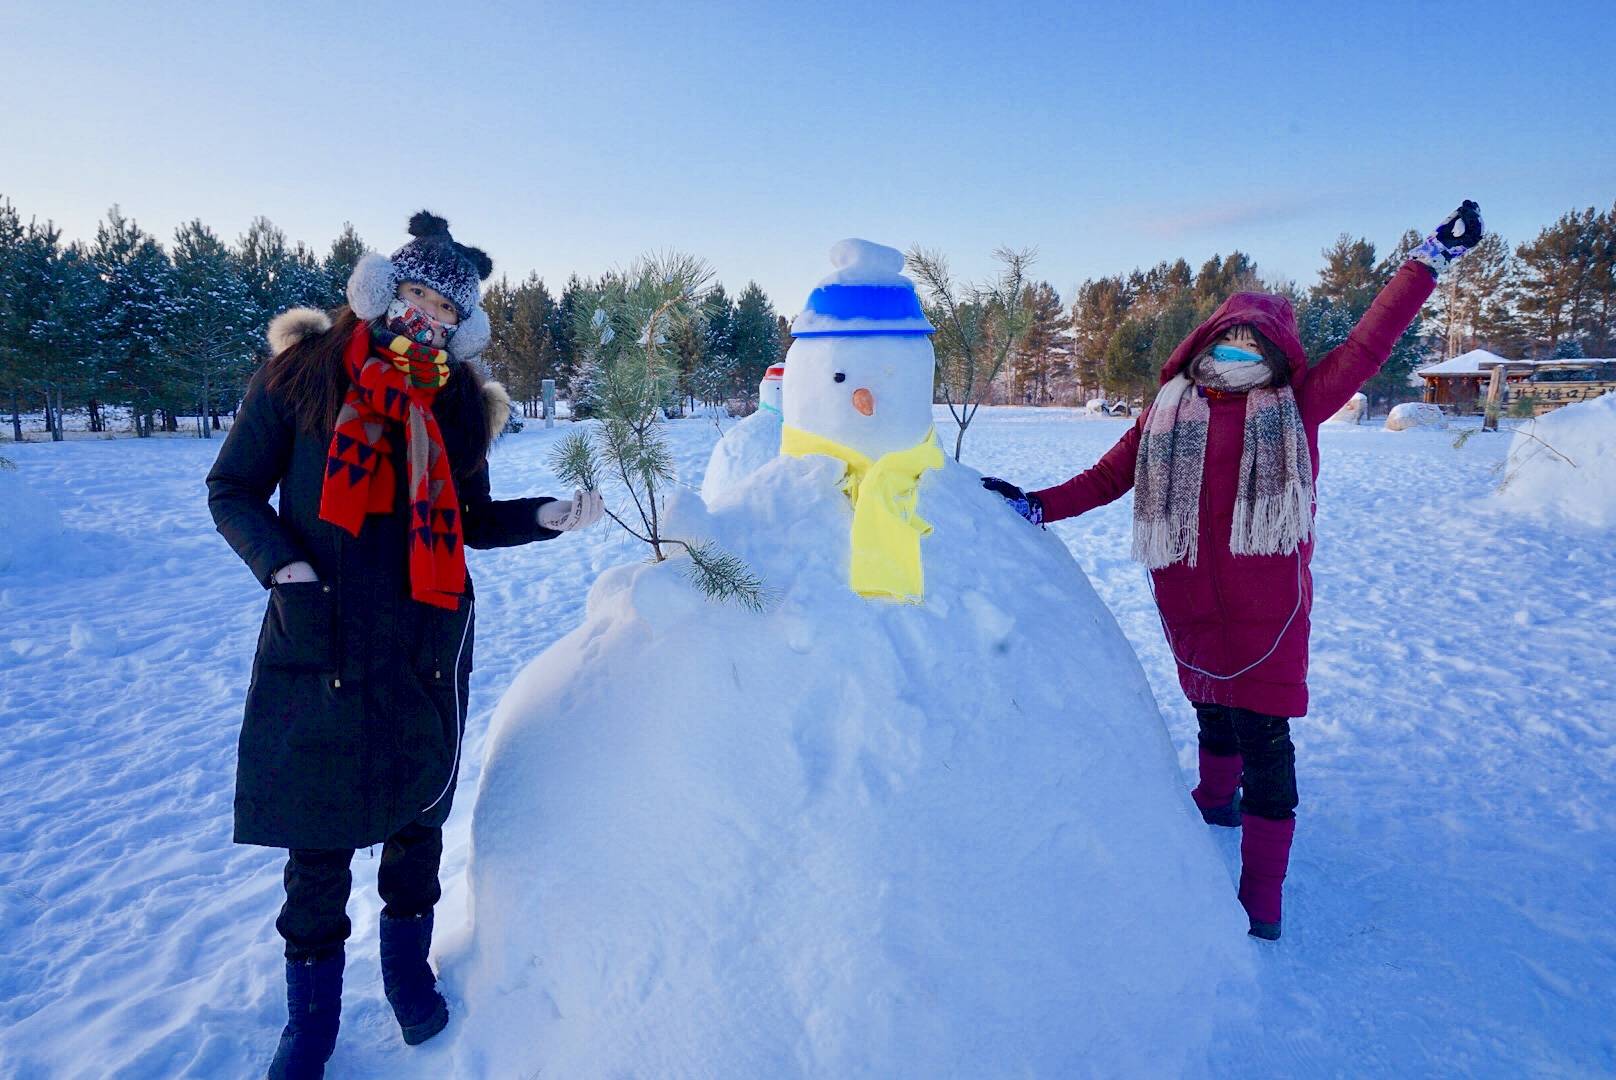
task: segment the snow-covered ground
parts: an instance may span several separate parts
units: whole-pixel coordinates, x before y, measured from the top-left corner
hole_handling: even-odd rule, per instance
[[[1515,514],[1490,494],[1509,436],[1477,435],[1455,451],[1452,433],[1330,426],[1323,431],[1311,715],[1296,723],[1302,800],[1283,942],[1249,945],[1260,969],[1258,1010],[1219,1033],[1204,1075],[1588,1075],[1616,1071],[1616,1031],[1609,1019],[1616,969],[1616,551],[1612,533],[1566,517]],[[280,898],[279,853],[229,844],[235,736],[263,594],[210,525],[202,480],[219,443],[171,438],[4,446],[21,479],[59,508],[65,533],[34,541],[0,575],[0,1053],[3,1077],[250,1076],[266,1061],[284,1014],[275,914]],[[641,557],[633,540],[605,529],[542,546],[470,555],[479,593],[478,663],[460,797],[449,825],[440,926],[463,922],[467,908],[463,870],[488,714],[522,665],[581,621],[586,586],[606,567]],[[1187,770],[1193,769],[1193,716],[1179,693],[1141,571],[1127,558],[1128,501],[1056,527],[1137,649]],[[433,1052],[404,1047],[381,995],[375,953],[375,859],[358,858],[343,1036],[328,1074],[335,1078],[435,1076]],[[1087,418],[1078,411],[985,409],[965,440],[966,463],[1029,486],[1057,480],[1095,460],[1127,422]],[[531,425],[495,454],[496,493],[553,492],[546,451],[567,429]],[[716,432],[711,421],[681,421],[668,428],[687,484],[697,486]],[[1215,837],[1233,877],[1238,857],[1233,833]],[[1080,667],[1062,675],[1080,694],[1082,681],[1106,676]],[[1,529],[22,509],[0,507]]]

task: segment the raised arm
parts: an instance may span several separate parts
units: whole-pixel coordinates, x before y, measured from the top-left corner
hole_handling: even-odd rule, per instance
[[[1435,287],[1439,274],[1479,242],[1486,232],[1477,203],[1466,199],[1415,250],[1376,298],[1344,343],[1329,353],[1309,373],[1297,396],[1304,422],[1316,424],[1332,416],[1380,369]]]
[[[1412,259],[1403,265],[1379,294],[1351,332],[1346,342],[1331,351],[1309,373],[1299,392],[1299,403],[1305,423],[1316,423],[1331,417],[1376,373],[1389,357],[1398,340],[1411,324],[1435,286],[1435,273],[1426,265]]]
[[[1112,448],[1103,455],[1095,465],[1061,484],[1032,493],[1043,505],[1043,520],[1051,522],[1077,516],[1118,499],[1133,486],[1141,430],[1146,414],[1142,412],[1138,419]]]
[[[272,574],[283,566],[307,559],[286,531],[269,499],[288,469],[295,436],[294,420],[282,414],[271,395],[265,390],[261,372],[251,383],[231,429],[206,480],[209,508],[218,530],[266,588],[270,587]]]

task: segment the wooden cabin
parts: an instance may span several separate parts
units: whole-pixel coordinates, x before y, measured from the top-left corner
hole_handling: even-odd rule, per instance
[[[1425,403],[1440,405],[1447,413],[1460,415],[1479,414],[1483,411],[1488,383],[1494,367],[1506,365],[1506,385],[1525,380],[1531,373],[1533,365],[1528,361],[1512,361],[1483,349],[1476,349],[1444,361],[1417,369],[1413,376],[1424,384],[1422,399]]]
[[[1412,378],[1423,383],[1422,401],[1441,406],[1447,413],[1458,415],[1483,413],[1488,386],[1495,368],[1504,368],[1501,407],[1506,410],[1524,398],[1531,400],[1535,415],[1616,390],[1616,359],[1511,360],[1479,348],[1453,358],[1418,369]]]

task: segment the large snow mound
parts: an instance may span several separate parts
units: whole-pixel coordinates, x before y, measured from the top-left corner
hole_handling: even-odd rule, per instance
[[[1564,407],[1542,416],[1516,432],[1510,445],[1501,497],[1519,507],[1557,512],[1602,528],[1616,526],[1616,393]]]
[[[1058,538],[1026,524],[954,462],[923,479],[919,510],[936,528],[923,543],[927,596],[923,606],[868,602],[847,588],[849,505],[837,486],[842,466],[826,459],[775,458],[711,511],[691,494],[668,509],[674,535],[711,538],[747,560],[778,593],[766,615],[702,599],[676,561],[613,568],[593,586],[583,624],[522,670],[494,713],[472,828],[470,937],[445,946],[442,971],[455,1004],[455,1076],[854,1077],[1178,1075],[1204,1057],[1214,1024],[1239,1012],[1251,989],[1252,949],[1230,877],[1186,793],[1164,725],[1130,644]]]
[[[782,416],[778,413],[762,408],[729,427],[713,448],[702,482],[701,495],[708,504],[712,504],[774,458],[779,455],[782,437]]]

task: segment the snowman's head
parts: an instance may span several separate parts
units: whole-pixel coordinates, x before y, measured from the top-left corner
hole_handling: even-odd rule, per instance
[[[836,271],[820,283],[791,327],[794,339],[787,356],[783,390],[785,424],[839,443],[871,458],[916,446],[931,429],[935,360],[930,338],[934,329],[925,316],[911,281],[902,275],[903,257],[897,250],[861,240],[844,240],[831,249]]]

